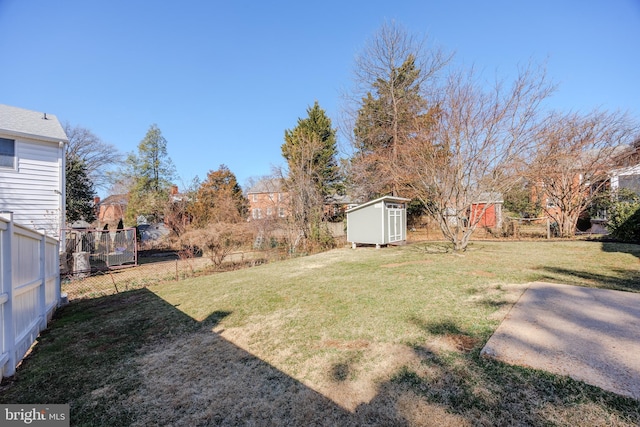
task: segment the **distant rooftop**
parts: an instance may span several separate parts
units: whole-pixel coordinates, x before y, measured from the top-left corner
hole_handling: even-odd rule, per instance
[[[114,195],[111,195],[107,197],[99,202],[100,205],[126,205],[128,202],[128,194],[118,194]]]
[[[68,142],[68,139],[60,123],[55,115],[43,112],[38,112],[0,104],[0,132],[16,137],[27,137],[55,142]]]
[[[273,178],[275,179],[265,179],[261,180],[248,190],[246,194],[271,193],[277,193],[282,191],[282,187],[281,180]]]

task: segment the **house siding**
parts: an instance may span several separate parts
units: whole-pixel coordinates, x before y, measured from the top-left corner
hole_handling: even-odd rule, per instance
[[[60,144],[9,137],[15,140],[16,147],[15,154],[16,158],[15,169],[0,168],[0,181],[2,185],[0,189],[0,210],[12,211],[16,222],[35,229],[43,230],[48,234],[58,238],[61,222],[61,212],[63,208],[62,191],[64,184],[62,180],[63,173],[62,150]]]
[[[616,190],[620,188],[631,190],[640,195],[640,165],[634,165],[634,166],[618,169],[611,172],[610,185],[612,190]]]

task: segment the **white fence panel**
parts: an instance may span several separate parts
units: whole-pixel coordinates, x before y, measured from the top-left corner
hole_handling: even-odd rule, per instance
[[[59,245],[57,240],[35,231],[14,223],[11,214],[0,213],[0,322],[0,376],[8,376],[13,374],[18,363],[24,356],[39,334],[46,326],[60,300],[59,255]]]
[[[47,313],[47,317],[49,320],[59,302],[61,292],[60,283],[60,261],[58,241],[50,237],[46,237],[45,246],[45,304]]]

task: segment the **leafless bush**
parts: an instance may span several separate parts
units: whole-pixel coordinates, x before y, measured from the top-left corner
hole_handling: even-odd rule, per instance
[[[233,252],[237,251],[251,242],[252,235],[245,223],[221,223],[210,224],[203,228],[192,229],[183,234],[180,238],[184,254],[194,253],[200,250],[210,259],[216,268],[220,267],[226,256]]]

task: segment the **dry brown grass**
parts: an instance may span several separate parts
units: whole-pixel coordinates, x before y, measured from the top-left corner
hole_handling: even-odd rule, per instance
[[[473,248],[461,256],[440,251],[439,246],[374,249],[343,249],[246,270],[159,284],[131,292],[74,303],[64,309],[16,377],[4,385],[0,402],[70,403],[73,425],[184,425],[329,426],[601,425],[630,426],[640,423],[640,403],[569,379],[480,358],[480,349],[524,289],[523,283],[541,279],[640,291],[637,246],[611,246],[582,242],[544,243],[493,243]]]
[[[138,360],[139,375],[145,380],[130,401],[142,414],[133,425],[203,425],[207,424],[244,425],[248,421],[254,425],[335,425],[339,426],[378,425],[451,426],[472,425],[466,418],[450,413],[444,406],[427,402],[413,392],[393,383],[391,379],[400,367],[408,365],[420,366],[419,356],[407,346],[358,342],[323,341],[324,347],[339,351],[325,356],[312,357],[296,374],[274,368],[286,364],[287,353],[279,354],[277,359],[267,364],[260,355],[240,346],[245,340],[245,333],[225,330],[220,333],[204,331],[173,341],[170,346],[160,345]],[[358,354],[365,349],[367,354]]]

